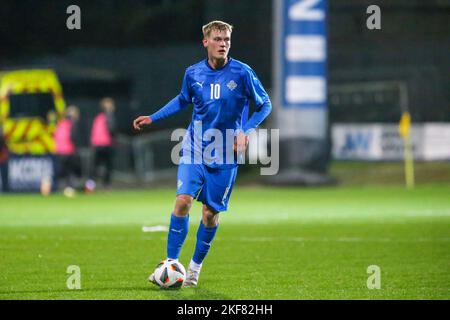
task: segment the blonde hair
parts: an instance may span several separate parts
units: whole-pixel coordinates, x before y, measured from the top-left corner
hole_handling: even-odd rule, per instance
[[[231,33],[233,29],[233,26],[225,22],[217,20],[213,21],[212,21],[202,27],[203,34],[204,38],[210,37],[209,36],[212,30],[226,31],[227,30]]]

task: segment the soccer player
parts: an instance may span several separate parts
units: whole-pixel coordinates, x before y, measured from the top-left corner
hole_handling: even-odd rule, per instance
[[[219,213],[227,210],[228,202],[236,177],[238,166],[238,155],[242,155],[248,145],[249,135],[271,112],[272,106],[268,95],[252,69],[247,65],[230,57],[231,35],[233,27],[229,24],[221,21],[213,21],[203,26],[203,45],[207,52],[207,58],[187,68],[184,77],[180,94],[151,116],[140,116],[134,120],[133,125],[136,130],[141,130],[143,126],[165,119],[192,104],[193,108],[192,121],[183,140],[181,156],[177,177],[177,195],[174,209],[171,215],[167,244],[167,259],[177,260],[188,232],[189,213],[194,198],[203,203],[202,216],[198,230],[195,251],[188,268],[184,286],[197,286],[202,265],[217,231],[219,223]],[[230,130],[234,133],[231,139],[223,139],[223,146],[208,156],[203,156],[209,142],[198,133],[216,129],[226,137]],[[250,99],[255,103],[256,109],[248,120],[249,104]],[[232,161],[224,154],[230,147],[232,151]],[[154,274],[148,280],[155,283]],[[199,154],[201,161],[197,161]]]

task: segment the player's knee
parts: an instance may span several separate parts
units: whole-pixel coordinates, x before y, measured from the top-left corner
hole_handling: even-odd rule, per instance
[[[214,227],[218,225],[219,217],[219,213],[211,209],[206,206],[205,205],[203,209],[202,220],[203,224],[208,228]]]
[[[178,195],[176,199],[174,214],[178,216],[184,216],[188,214],[193,202],[192,197],[188,195]]]

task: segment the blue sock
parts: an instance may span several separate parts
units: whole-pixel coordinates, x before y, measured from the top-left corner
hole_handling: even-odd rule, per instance
[[[184,217],[177,217],[172,212],[170,223],[168,236],[167,249],[167,259],[178,259],[182,246],[186,238],[188,232],[189,218],[189,214]]]
[[[205,227],[205,226],[201,220],[197,233],[197,238],[195,250],[194,255],[192,259],[196,264],[201,264],[206,256],[210,248],[212,240],[214,239],[216,232],[218,228],[218,225],[214,227],[210,228]]]

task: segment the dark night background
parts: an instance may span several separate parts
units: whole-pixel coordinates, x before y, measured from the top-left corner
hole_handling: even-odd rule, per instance
[[[157,0],[120,1],[116,0],[79,1],[25,0],[3,0],[0,15],[0,69],[36,66],[55,68],[62,82],[67,102],[79,104],[85,119],[90,119],[97,111],[97,102],[100,97],[111,94],[118,102],[119,128],[122,133],[131,134],[130,121],[138,114],[151,114],[178,93],[185,68],[205,56],[201,43],[201,26],[211,20],[220,19],[232,23],[234,28],[231,56],[251,65],[269,90],[272,86],[272,41],[273,35],[272,0],[187,0],[183,1]],[[414,121],[450,121],[450,79],[450,43],[449,39],[450,1],[438,0],[406,0],[384,1],[330,0],[329,5],[329,61],[328,68],[330,85],[351,82],[386,80],[400,80],[408,83],[410,109]],[[356,105],[350,101],[336,104],[330,99],[330,121],[397,122],[399,114],[372,105],[369,98]],[[366,7],[371,4],[378,4],[382,11],[382,30],[371,31],[366,28]],[[71,30],[66,29],[66,7],[76,3],[81,9],[82,30]],[[189,121],[189,114],[183,113],[170,120],[171,125],[183,125]]]

